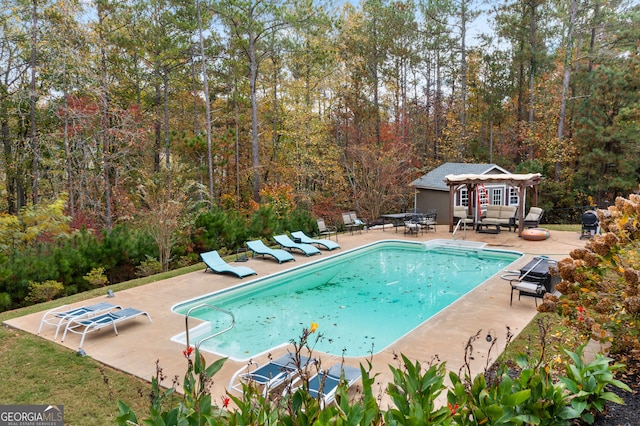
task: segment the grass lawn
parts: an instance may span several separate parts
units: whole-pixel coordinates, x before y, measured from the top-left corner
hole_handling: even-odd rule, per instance
[[[117,400],[126,401],[142,419],[148,415],[151,387],[150,383],[118,370],[105,366],[89,357],[80,357],[74,351],[34,335],[3,326],[0,330],[0,404],[41,404],[64,405],[65,417],[65,424],[74,425],[96,425],[115,424],[117,413]],[[76,302],[105,294],[106,288],[100,288],[95,290],[16,310],[0,313],[0,322],[35,312],[48,310],[61,305]],[[107,287],[114,291],[118,291],[186,273],[202,269],[202,264],[192,266]]]
[[[114,424],[117,414],[117,401],[122,400],[132,407],[140,419],[148,415],[151,387],[150,383],[118,370],[105,366],[89,357],[79,357],[74,351],[34,335],[2,326],[0,330],[0,376],[3,386],[0,386],[0,404],[64,404],[65,423],[71,425],[97,425]],[[0,313],[0,322],[35,312],[44,311],[65,304],[77,302],[104,294],[106,289],[102,288],[22,309]],[[510,345],[506,357],[510,357],[519,352],[540,351],[539,327],[537,321],[532,321]],[[110,286],[114,292],[202,269],[201,263],[185,268]],[[557,353],[554,342],[561,343],[567,338],[558,317],[550,314],[537,314],[552,324],[547,336],[552,343],[548,349],[549,357]],[[545,226],[550,229],[580,231],[579,224],[569,227]],[[497,337],[501,339],[506,338],[498,332]]]

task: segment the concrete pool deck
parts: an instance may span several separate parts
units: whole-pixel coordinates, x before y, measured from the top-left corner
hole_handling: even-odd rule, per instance
[[[118,325],[118,336],[109,327],[87,335],[83,347],[87,355],[107,365],[147,380],[156,375],[156,360],[167,378],[163,384],[169,387],[176,376],[181,386],[187,363],[182,353],[184,346],[170,340],[174,336],[185,331],[185,318],[170,311],[176,303],[298,266],[373,242],[388,239],[423,241],[435,239],[453,240],[447,226],[439,225],[437,231],[415,236],[389,230],[374,229],[352,234],[340,234],[338,238],[341,249],[310,257],[294,254],[296,261],[280,264],[271,259],[254,258],[243,264],[255,270],[259,275],[240,280],[234,276],[199,271],[115,293],[115,298],[99,297],[73,305],[78,306],[107,301],[127,307],[133,307],[148,312],[154,322],[149,323],[145,317],[136,318]],[[361,363],[366,367],[369,360],[372,364],[372,374],[378,373],[375,386],[382,392],[393,378],[387,365],[399,366],[398,356],[402,354],[413,360],[429,362],[436,358],[447,363],[447,368],[456,372],[464,365],[465,345],[468,340],[480,330],[483,337],[474,343],[472,374],[480,373],[487,364],[487,352],[490,345],[484,338],[488,331],[498,338],[497,349],[501,352],[504,348],[507,325],[516,336],[529,323],[536,313],[534,298],[525,297],[509,306],[510,289],[508,284],[497,274],[438,314],[381,352],[366,358],[345,358],[345,364],[356,367]],[[483,234],[467,231],[465,241],[485,243],[486,248],[520,251],[525,254],[508,269],[517,269],[530,261],[535,255],[546,255],[557,260],[567,257],[571,250],[585,245],[578,232],[551,231],[551,237],[544,241],[529,241],[520,239],[515,232],[504,231],[498,234]],[[231,375],[247,363],[228,361],[215,377],[211,392],[215,401],[225,394]],[[5,325],[37,335],[44,311],[5,321]],[[40,336],[76,351],[80,341],[80,335],[71,334],[62,342],[53,339],[55,331],[53,326],[45,326]],[[342,361],[339,357],[314,352],[325,368]],[[292,349],[290,345],[272,352],[274,358]],[[209,364],[220,358],[212,354],[203,353]],[[309,317],[309,324],[300,325],[300,334],[314,319]],[[261,364],[267,361],[267,355],[255,359]],[[199,321],[191,319],[190,328],[197,325]],[[490,356],[492,361],[499,353],[493,352]]]

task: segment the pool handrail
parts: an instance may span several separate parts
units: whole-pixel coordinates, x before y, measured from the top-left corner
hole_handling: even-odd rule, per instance
[[[187,351],[190,347],[189,328],[189,317],[192,311],[203,307],[207,307],[213,310],[229,315],[231,318],[231,325],[223,330],[217,332],[211,335],[204,338],[197,343],[196,348],[199,350],[200,345],[204,342],[210,339],[226,332],[232,329],[235,325],[235,317],[232,312],[225,310],[213,305],[207,303],[203,303],[189,309],[185,316],[185,321],[186,331],[185,336]]]

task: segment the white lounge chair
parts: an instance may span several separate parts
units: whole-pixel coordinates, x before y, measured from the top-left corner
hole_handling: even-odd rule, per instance
[[[243,383],[251,382],[262,387],[262,393],[266,396],[270,390],[290,380],[309,365],[315,363],[315,359],[304,356],[299,356],[299,361],[293,353],[288,353],[261,366],[253,360],[248,363],[248,365],[238,370],[232,377],[229,383],[228,389],[229,393],[233,390],[243,393]]]
[[[336,242],[326,239],[314,239],[309,237],[302,231],[296,231],[291,233],[292,237],[294,238],[294,242],[299,239],[301,243],[309,244],[313,244],[319,247],[322,247],[330,251],[336,249],[340,248],[340,245]]]
[[[82,336],[80,341],[79,348],[82,348],[84,340],[87,334],[101,329],[107,327],[113,327],[115,334],[118,335],[117,324],[143,315],[147,317],[150,323],[152,321],[150,316],[147,312],[138,310],[133,308],[126,308],[118,311],[110,311],[93,317],[81,319],[72,319],[67,325],[63,334],[61,341],[65,340],[67,332],[71,332]]]
[[[199,255],[206,266],[205,271],[210,270],[217,273],[229,273],[234,274],[240,278],[258,274],[252,269],[245,266],[234,266],[230,265],[222,259],[217,251],[208,251]]]
[[[321,253],[320,250],[312,245],[304,243],[297,243],[289,238],[289,236],[283,234],[281,235],[276,235],[273,237],[276,243],[282,247],[291,250],[298,250],[302,252],[305,256],[309,256]]]
[[[71,308],[67,308],[67,305],[62,306],[48,311],[43,315],[37,334],[40,334],[45,324],[57,327],[53,338],[56,339],[60,329],[73,319],[90,317],[114,309],[121,309],[121,306],[106,302],[101,302],[93,305]]]

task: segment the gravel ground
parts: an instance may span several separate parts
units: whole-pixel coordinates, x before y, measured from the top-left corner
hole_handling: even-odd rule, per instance
[[[625,377],[619,379],[627,384],[632,390],[632,392],[627,392],[616,388],[610,389],[624,399],[626,405],[621,405],[609,403],[604,413],[596,417],[596,421],[592,425],[599,426],[640,426],[640,375],[636,372],[639,370],[630,368],[629,371],[634,371],[634,374],[629,374]]]

